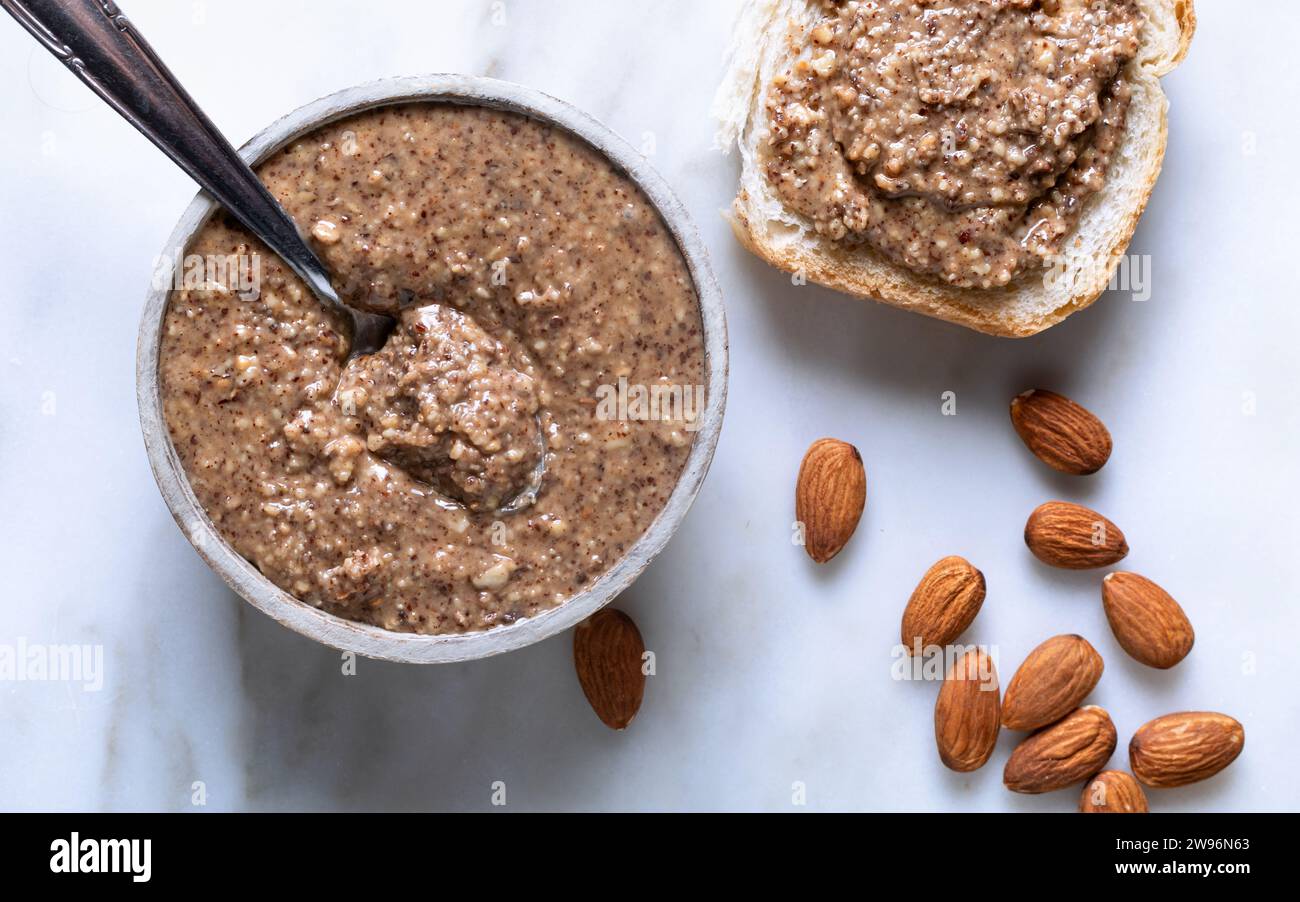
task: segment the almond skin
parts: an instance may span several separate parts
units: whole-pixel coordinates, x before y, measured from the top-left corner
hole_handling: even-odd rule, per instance
[[[1079,811],[1085,813],[1147,813],[1149,809],[1148,801],[1141,787],[1132,775],[1124,771],[1114,770],[1107,770],[1098,774],[1086,784],[1080,798]]]
[[[626,729],[637,713],[642,701],[646,678],[641,666],[645,648],[640,633],[632,619],[621,611],[605,608],[577,626],[574,633],[574,659],[578,680],[585,695],[600,720],[613,730]]]
[[[1190,651],[1194,643],[1194,632],[1191,624],[1180,605],[1167,592],[1150,580],[1133,572],[1114,572],[1106,575],[1102,585],[1102,598],[1106,615],[1116,639],[1124,650],[1137,661],[1155,668],[1167,669],[1179,663]]]
[[[954,771],[967,772],[975,770],[984,765],[992,754],[998,738],[1000,717],[999,689],[995,666],[986,652],[977,648],[967,652],[952,665],[940,688],[934,714],[936,743],[943,764]]]
[[[1071,475],[1088,475],[1096,472],[1107,462],[1112,450],[1112,439],[1104,424],[1093,414],[1070,399],[1050,391],[1036,389],[1024,392],[1012,401],[1010,409],[1011,420],[1018,435],[1031,452],[1045,463],[1057,470]]]
[[[918,642],[921,649],[930,646],[946,646],[958,638],[971,624],[979,612],[986,595],[986,584],[982,573],[961,556],[949,556],[940,560],[930,567],[913,592],[903,614],[900,639],[910,655],[916,653]]]
[[[1210,712],[1180,712],[1159,717],[1142,726],[1133,736],[1129,748],[1131,769],[1138,780],[1150,787],[1177,787],[1201,781],[1217,774],[1236,759],[1244,747],[1244,729],[1238,721],[1226,715]]]
[[[1113,565],[1128,554],[1129,549],[1123,534],[1115,524],[1096,512],[1080,505],[1052,500],[1041,505],[1029,516],[1024,533],[1025,542],[1033,554],[1042,562],[1058,568],[1081,570]]]
[[[1035,648],[1016,671],[1007,687],[1002,708],[1002,723],[1006,728],[1016,730],[1034,730],[1057,721],[1075,709],[1092,691],[1100,680],[1104,667],[1103,660],[1093,646],[1080,636],[1071,634],[1052,637]]]
[[[1087,706],[1075,710],[1060,721],[1028,737],[1013,751],[1004,769],[1004,783],[1009,790],[1022,793],[1040,793],[1060,789],[1082,782],[1101,770],[1114,751],[1117,740],[1116,730],[1107,712],[1097,706]]]
[[[804,456],[797,479],[795,503],[797,520],[803,524],[806,551],[815,562],[824,563],[836,556],[854,534],[866,503],[866,475],[861,456],[853,445],[835,439],[823,438],[813,443]]]

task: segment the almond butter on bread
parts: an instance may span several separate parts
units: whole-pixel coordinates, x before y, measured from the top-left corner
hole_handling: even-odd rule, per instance
[[[1090,304],[1108,287],[1161,170],[1167,134],[1167,101],[1159,81],[1185,57],[1196,23],[1191,0],[1115,0],[1099,5],[1072,0],[1040,5],[1026,0],[956,0],[932,7],[901,0],[854,4],[814,0],[748,0],[737,23],[726,76],[715,98],[720,146],[741,151],[740,187],[729,214],[736,235],[749,250],[779,268],[835,289],[1001,336],[1031,336]]]

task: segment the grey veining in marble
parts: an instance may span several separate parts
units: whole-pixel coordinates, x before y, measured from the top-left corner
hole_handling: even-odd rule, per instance
[[[1034,644],[1055,633],[1080,632],[1096,645],[1108,667],[1093,700],[1112,711],[1123,745],[1142,721],[1169,711],[1203,707],[1236,715],[1247,727],[1244,756],[1213,782],[1151,793],[1153,810],[1300,809],[1300,790],[1273,751],[1300,741],[1292,652],[1300,627],[1296,572],[1297,328],[1292,212],[1300,203],[1300,184],[1281,178],[1300,133],[1288,110],[1300,86],[1287,27],[1260,29],[1257,18],[1300,23],[1300,11],[1281,0],[1200,3],[1201,26],[1188,61],[1165,81],[1172,103],[1167,167],[1132,245],[1153,262],[1153,297],[1139,304],[1118,293],[1039,338],[1004,342],[791,282],[741,251],[719,215],[734,188],[735,161],[713,151],[709,109],[735,4],[728,2],[289,2],[132,0],[123,6],[236,144],[285,111],[342,86],[396,74],[455,70],[524,82],[585,108],[646,152],[690,208],[709,247],[728,306],[733,371],[727,420],[712,472],[679,535],[619,605],[634,616],[658,662],[640,715],[625,735],[608,732],[587,708],[573,675],[568,635],[486,662],[425,668],[361,661],[349,676],[339,655],[284,630],[231,595],[195,555],[162,506],[144,458],[133,394],[134,335],[153,257],[195,190],[182,175],[7,21],[0,22],[0,182],[5,196],[0,224],[0,484],[4,529],[0,643],[102,645],[104,688],[86,692],[76,682],[0,679],[0,809],[491,809],[494,784],[505,784],[506,809],[790,809],[801,784],[808,809],[1070,811],[1075,792],[1015,797],[999,782],[1011,735],[983,771],[956,776],[939,765],[931,734],[935,686],[891,680],[889,655],[904,602],[923,569],[943,554],[963,553],[987,574],[989,599],[968,638],[997,645],[1004,680]],[[1172,672],[1152,672],[1124,656],[1104,623],[1096,574],[1052,573],[1031,559],[1019,537],[1030,509],[1052,496],[1092,505],[1123,526],[1133,550],[1125,565],[1159,581],[1183,602],[1197,629],[1196,649]],[[855,442],[868,462],[870,505],[853,543],[834,563],[816,571],[791,542],[793,476],[807,443],[825,434]],[[1102,415],[1117,440],[1110,464],[1086,482],[1055,476],[1027,455],[1006,421],[1009,398],[1034,384],[1070,393]],[[957,393],[957,416],[940,414],[945,391]]]

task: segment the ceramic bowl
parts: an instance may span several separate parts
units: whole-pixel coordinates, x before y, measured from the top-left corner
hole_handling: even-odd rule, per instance
[[[148,295],[140,329],[137,356],[137,391],[143,434],[152,470],[170,511],[199,554],[230,587],[252,605],[293,630],[332,647],[376,658],[415,663],[449,662],[486,657],[532,644],[578,624],[626,589],[664,547],[683,520],[702,483],[717,444],[725,403],[728,356],[723,304],[703,246],[684,207],[641,154],[599,122],[564,102],[523,86],[492,79],[458,75],[433,75],[390,79],[349,88],[307,104],[270,125],[240,149],[241,156],[254,166],[297,138],[331,122],[376,107],[400,103],[431,102],[484,106],[512,111],[565,129],[601,152],[640,187],[667,224],[687,262],[699,300],[706,357],[706,403],[688,460],[665,507],[629,551],[589,588],[558,607],[507,626],[465,634],[425,635],[395,632],[341,618],[306,604],[274,585],[226,543],[198,503],[171,442],[163,416],[158,371],[160,341],[168,289],[155,286]],[[184,248],[214,212],[217,204],[201,192],[184,212],[165,248]]]

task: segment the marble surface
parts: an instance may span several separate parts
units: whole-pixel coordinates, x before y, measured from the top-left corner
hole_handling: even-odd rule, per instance
[[[1112,711],[1123,744],[1148,717],[1185,708],[1222,710],[1243,720],[1248,738],[1242,759],[1218,778],[1193,788],[1152,792],[1152,808],[1166,811],[1300,809],[1300,787],[1284,768],[1300,737],[1300,706],[1291,656],[1300,628],[1297,600],[1297,305],[1293,212],[1300,204],[1300,184],[1287,174],[1300,130],[1289,110],[1300,88],[1290,43],[1300,12],[1283,0],[1204,0],[1192,56],[1166,82],[1172,105],[1166,169],[1132,247],[1152,262],[1151,298],[1141,304],[1118,292],[1041,337],[1012,343],[791,282],[744,254],[719,216],[734,187],[736,161],[713,151],[709,107],[735,4],[720,2],[290,2],[133,0],[123,5],[215,121],[238,144],[284,111],[346,85],[390,75],[455,70],[525,82],[583,107],[649,153],[698,220],[727,300],[733,360],[729,411],[713,471],[677,539],[618,604],[634,616],[659,664],[638,719],[624,735],[605,730],[585,704],[573,675],[569,635],[497,659],[428,668],[364,661],[344,676],[339,655],[283,629],[230,594],[190,549],[157,496],[138,433],[133,380],[136,322],[154,257],[195,189],[164,158],[67,75],[13,23],[0,20],[0,180],[5,200],[0,225],[0,448],[6,588],[0,595],[0,644],[86,644],[103,648],[102,689],[55,681],[0,681],[0,809],[491,809],[494,783],[506,785],[506,809],[794,809],[801,785],[808,809],[1053,811],[1075,806],[1074,790],[1023,798],[1002,789],[999,769],[1015,739],[1004,733],[994,763],[970,776],[946,772],[933,750],[933,686],[890,678],[900,610],[920,573],[942,554],[963,553],[986,572],[989,598],[968,639],[996,646],[1005,679],[1033,645],[1056,632],[1081,632],[1108,662],[1094,700]],[[1198,631],[1193,654],[1172,672],[1153,672],[1125,657],[1104,623],[1096,575],[1048,571],[1028,554],[1019,536],[1028,511],[1051,496],[1085,502],[1120,523],[1134,548],[1125,565],[1159,580],[1185,605]],[[869,466],[869,509],[852,544],[834,564],[816,570],[791,541],[793,475],[807,443],[825,434],[856,442]],[[1030,385],[1054,386],[1095,408],[1117,437],[1113,460],[1085,482],[1056,476],[1027,455],[1006,421],[1009,398]],[[956,392],[957,416],[940,413],[947,391]]]

